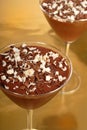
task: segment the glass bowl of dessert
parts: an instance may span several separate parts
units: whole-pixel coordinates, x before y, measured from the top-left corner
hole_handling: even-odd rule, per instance
[[[70,44],[75,42],[86,30],[87,32],[87,0],[39,0],[40,6],[42,11],[46,18],[48,22],[51,26],[57,35],[64,41],[66,47],[65,51],[65,54],[68,56]],[[63,92],[65,94],[70,94],[77,91],[79,89],[80,85],[81,82],[80,77],[76,71],[74,69],[72,75],[70,82],[70,86],[72,84],[71,88],[69,87],[69,89],[67,85],[65,89]],[[74,84],[73,86],[73,81],[75,81]]]
[[[27,126],[26,130],[34,130],[32,124],[32,114],[33,110],[45,104],[57,94],[69,80],[71,76],[72,72],[72,66],[70,61],[68,57],[67,57],[60,51],[56,48],[48,44],[40,42],[30,42],[26,43],[20,43],[8,45],[8,46],[1,49],[0,52],[0,88],[5,94],[10,99],[19,106],[27,110]],[[29,113],[30,111],[30,115]]]

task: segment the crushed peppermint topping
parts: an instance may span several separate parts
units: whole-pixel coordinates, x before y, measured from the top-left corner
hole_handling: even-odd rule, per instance
[[[0,84],[6,89],[14,92],[28,95],[39,94],[47,93],[48,92],[58,88],[59,87],[67,80],[70,74],[70,68],[66,59],[57,52],[52,50],[51,49],[39,46],[30,46],[26,44],[22,44],[21,46],[17,47],[13,45],[8,48],[8,51],[0,54]],[[57,6],[55,5],[52,7],[54,8]]]
[[[74,22],[76,20],[82,20],[87,19],[87,0],[43,0],[41,4],[42,8],[50,15],[48,16],[55,18],[53,19],[57,19],[61,21],[62,20]]]

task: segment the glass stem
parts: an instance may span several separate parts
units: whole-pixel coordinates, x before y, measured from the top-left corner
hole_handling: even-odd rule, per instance
[[[68,56],[69,56],[69,52],[70,44],[71,43],[67,42],[65,44],[65,55]],[[62,92],[65,93],[63,92],[67,93],[65,91],[65,87],[63,87]],[[64,96],[62,98],[64,101]]]
[[[65,45],[65,53],[67,57],[69,54],[70,43],[68,42],[66,42]]]
[[[33,122],[33,110],[31,109],[32,110],[27,110],[27,130],[32,130],[33,125],[32,120]]]

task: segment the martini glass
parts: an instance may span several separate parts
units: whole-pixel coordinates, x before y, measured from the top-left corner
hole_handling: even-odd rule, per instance
[[[15,92],[5,88],[5,84],[0,82],[0,88],[6,96],[19,106],[22,108],[26,109],[27,111],[27,128],[23,130],[36,130],[33,127],[33,110],[40,107],[48,102],[56,95],[69,80],[71,76],[72,70],[72,66],[70,61],[68,57],[67,57],[60,51],[56,48],[48,44],[39,42],[30,42],[26,44],[29,46],[33,46],[44,47],[45,49],[49,49],[56,52],[56,53],[60,54],[61,57],[62,55],[63,60],[64,58],[68,67],[68,76],[66,80],[58,87],[52,90],[51,90],[48,92],[45,91],[44,93],[41,93],[29,95]],[[4,52],[8,52],[10,48],[10,46],[13,46],[11,45],[9,46],[8,46],[0,50],[0,54],[3,54]],[[20,47],[20,45],[23,43],[17,43],[19,44],[14,44],[15,46]],[[55,85],[56,84],[52,85],[55,86]]]
[[[58,17],[57,15],[55,18],[54,14],[52,14],[48,11],[50,10],[46,8],[48,7],[44,8],[46,7],[42,5],[43,1],[46,5],[46,0],[40,0],[39,3],[40,3],[40,7],[48,22],[58,36],[60,36],[60,38],[64,41],[65,45],[65,53],[68,57],[69,55],[69,51],[70,45],[76,41],[87,29],[87,19],[84,19],[72,21],[68,21]],[[71,79],[70,80],[67,86],[62,91],[63,94],[70,94],[75,92],[79,89],[81,81],[80,77],[76,71],[74,70],[73,70]],[[53,1],[49,0],[47,2],[51,3]],[[55,10],[55,14],[56,12],[58,10]],[[74,86],[73,84],[74,82]]]

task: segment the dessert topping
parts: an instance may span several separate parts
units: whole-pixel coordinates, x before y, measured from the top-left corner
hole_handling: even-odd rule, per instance
[[[43,0],[42,4],[42,8],[50,15],[48,16],[55,18],[53,19],[57,19],[61,21],[67,21],[74,22],[76,20],[82,20],[87,19],[87,0]]]

